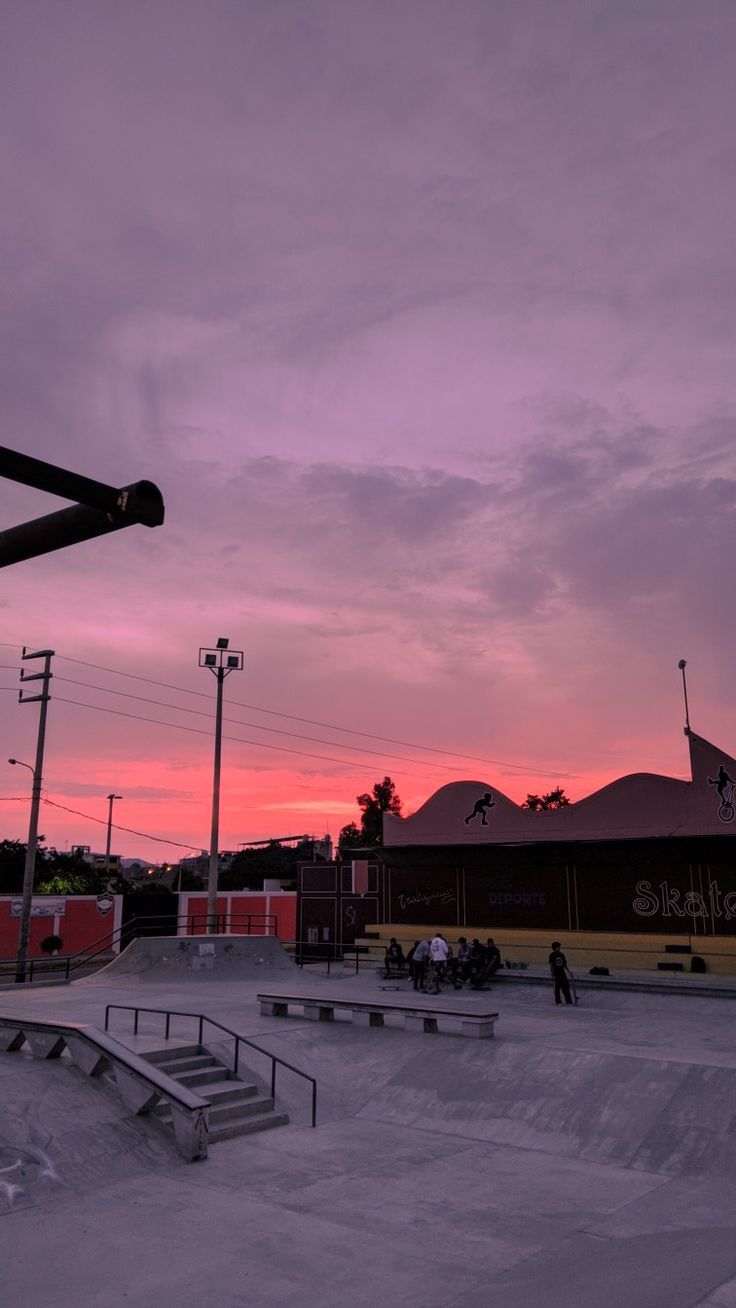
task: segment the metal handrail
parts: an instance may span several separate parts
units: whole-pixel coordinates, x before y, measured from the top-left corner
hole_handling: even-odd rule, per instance
[[[113,1010],[134,1012],[134,1035],[138,1035],[138,1018],[140,1013],[145,1013],[166,1016],[164,1039],[169,1039],[171,1017],[176,1016],[195,1018],[198,1022],[198,1043],[203,1044],[203,1030],[205,1022],[233,1038],[235,1044],[232,1072],[237,1075],[239,1063],[239,1044],[244,1044],[262,1054],[271,1060],[271,1098],[275,1100],[276,1080],[276,1064],[281,1065],[302,1078],[310,1082],[312,1087],[311,1102],[311,1126],[316,1128],[317,1092],[317,1084],[316,1079],[268,1050],[204,1014],[183,1011],[118,1004],[107,1004],[105,1011],[105,1031],[109,1031],[109,1014]]]

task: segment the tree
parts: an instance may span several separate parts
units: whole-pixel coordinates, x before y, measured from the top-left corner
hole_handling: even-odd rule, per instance
[[[91,894],[99,894],[104,887],[103,874],[88,864],[80,853],[68,853],[57,851],[54,847],[41,852],[44,860],[40,869],[37,862],[35,891],[39,894],[60,895]]]
[[[297,873],[297,862],[313,858],[314,842],[305,838],[295,848],[272,840],[267,846],[240,850],[234,857],[229,868],[219,875],[218,884],[222,890],[263,890],[264,879],[295,880]]]
[[[364,843],[361,830],[355,822],[351,822],[342,828],[339,834],[338,843],[341,848],[358,848]]]
[[[553,790],[542,796],[528,793],[526,799],[520,807],[535,811],[548,811],[569,806],[570,800],[564,793],[564,789],[558,786]]]
[[[0,894],[19,894],[22,890],[25,861],[26,845],[17,840],[5,840],[0,841]]]
[[[383,780],[375,783],[371,792],[358,795],[356,800],[361,810],[361,824],[359,830],[355,823],[350,823],[340,831],[339,844],[344,847],[375,846],[382,844],[382,814],[387,813],[401,814],[401,801],[396,791],[395,784],[389,776],[385,776]]]
[[[43,847],[43,836],[39,836],[36,853],[33,891],[38,894],[97,894],[103,887],[100,873],[88,865],[79,853],[70,854]],[[22,894],[27,844],[16,840],[2,840],[0,844],[0,894]]]

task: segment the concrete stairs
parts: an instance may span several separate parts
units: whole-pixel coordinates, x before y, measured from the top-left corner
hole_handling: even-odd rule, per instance
[[[257,1085],[242,1080],[225,1065],[199,1044],[184,1047],[164,1048],[148,1052],[143,1056],[179,1083],[192,1089],[210,1102],[208,1140],[210,1144],[229,1138],[256,1132],[287,1124],[289,1120],[288,1113],[275,1111],[273,1098],[260,1093]],[[171,1111],[165,1103],[155,1110],[157,1118],[165,1123],[171,1122]]]

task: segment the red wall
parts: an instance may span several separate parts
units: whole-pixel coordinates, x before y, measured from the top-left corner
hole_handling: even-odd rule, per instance
[[[221,920],[220,929],[233,934],[274,934],[283,941],[293,941],[296,936],[296,892],[246,892],[218,893],[217,902],[217,912]],[[207,895],[203,892],[183,892],[179,899],[180,934],[207,934]]]
[[[119,944],[113,941],[113,932],[120,924],[122,912],[122,896],[115,896],[113,908],[106,913],[101,912],[96,896],[33,896],[29,938],[29,957],[47,957],[39,947],[42,940],[52,934],[59,935],[63,941],[62,955],[74,954],[93,945],[118,952]],[[0,958],[14,958],[17,952],[20,918],[12,913],[13,906],[20,906],[20,896],[0,896]],[[38,910],[55,909],[59,910],[52,914],[38,915]]]

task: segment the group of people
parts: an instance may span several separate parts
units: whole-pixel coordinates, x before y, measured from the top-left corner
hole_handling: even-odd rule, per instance
[[[437,932],[429,939],[415,941],[406,956],[396,938],[392,938],[386,950],[384,975],[386,979],[407,969],[414,989],[439,994],[442,983],[451,984],[457,990],[466,985],[473,989],[480,989],[502,965],[500,951],[491,937],[484,946],[476,937],[470,943],[465,936],[459,937],[456,953],[441,933]]]
[[[408,971],[414,989],[430,993],[440,993],[441,984],[448,983],[459,989],[466,985],[472,989],[480,989],[490,980],[501,965],[500,951],[491,937],[483,946],[477,937],[470,942],[463,936],[459,937],[456,953],[441,933],[437,932],[429,939],[415,941],[406,955],[397,939],[392,937],[385,951],[385,980]],[[559,1006],[564,998],[566,1005],[574,1004],[569,981],[572,976],[559,941],[553,941],[549,959],[549,965],[554,984],[554,1002]]]

